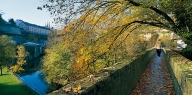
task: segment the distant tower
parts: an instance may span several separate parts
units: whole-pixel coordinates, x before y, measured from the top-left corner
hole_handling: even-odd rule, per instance
[[[46,22],[48,23],[45,23],[45,27],[50,28],[50,22]]]
[[[44,26],[46,27],[46,22]]]
[[[48,22],[48,28],[50,28],[50,22]]]

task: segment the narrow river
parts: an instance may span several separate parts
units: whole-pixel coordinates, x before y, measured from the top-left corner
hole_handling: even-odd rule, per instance
[[[20,74],[18,74],[19,76],[19,78],[23,83],[36,92],[40,95],[45,95],[48,87],[50,86],[45,80],[41,70],[40,71],[39,67],[41,63],[40,62],[42,58],[40,57],[38,58],[32,62],[28,63],[28,67],[29,66],[26,71]]]
[[[34,72],[30,74],[22,76],[20,78],[23,82],[23,83],[32,89],[40,95],[45,95],[46,93],[47,87],[48,89],[49,84],[45,82],[44,77],[45,76],[43,76],[41,71],[37,71],[35,72]]]

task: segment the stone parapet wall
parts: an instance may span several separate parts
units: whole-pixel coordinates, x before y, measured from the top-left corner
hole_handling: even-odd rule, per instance
[[[174,87],[176,94],[177,95],[192,95],[192,61],[175,52],[168,50],[167,50],[165,54],[166,55],[166,59],[167,63],[166,61],[168,67],[173,81]]]
[[[89,78],[91,77],[89,76],[83,79],[76,81],[65,86],[58,90],[48,94],[49,95],[69,95],[70,92],[66,93],[65,91],[70,89],[67,88],[73,87],[72,88],[78,85],[82,86],[81,87],[81,90],[78,91],[79,94],[77,95],[128,95],[136,85],[139,80],[140,77],[146,68],[151,59],[155,53],[155,50],[150,50],[148,51],[142,55],[141,55],[134,60],[128,63],[122,63],[118,64],[111,68],[106,68],[98,73],[93,75],[93,78]]]
[[[7,34],[20,35],[21,33],[19,28],[10,26],[4,26],[0,25],[0,32],[3,34]]]

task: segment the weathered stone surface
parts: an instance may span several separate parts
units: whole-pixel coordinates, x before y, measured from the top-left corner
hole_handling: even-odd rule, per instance
[[[192,95],[192,76],[189,76],[189,74],[192,74],[192,70],[190,70],[192,67],[192,61],[177,53],[172,51],[167,51],[166,54],[166,61],[168,62],[166,62],[170,72],[172,80],[173,80],[174,90],[175,88],[176,95]]]

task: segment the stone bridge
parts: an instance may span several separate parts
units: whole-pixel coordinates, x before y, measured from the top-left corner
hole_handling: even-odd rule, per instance
[[[98,73],[91,76],[89,76],[83,79],[78,80],[67,85],[58,90],[52,92],[47,95],[72,95],[77,94],[72,91],[69,90],[69,88],[79,85],[81,86],[81,88],[78,92],[78,94],[79,95],[163,95],[172,95],[176,94],[177,95],[192,95],[192,62],[184,57],[170,50],[165,50],[167,51],[162,52],[161,57],[158,58],[154,49],[150,50],[149,50],[138,57],[134,60],[128,63],[123,63],[115,65],[114,66],[110,68],[106,68]],[[169,75],[166,74],[166,77],[162,75],[166,71],[167,71]],[[161,70],[161,64],[165,66]],[[156,74],[152,72],[156,72],[158,71],[160,72]],[[162,78],[164,80],[158,80]],[[170,91],[171,88],[174,91]],[[146,68],[150,68],[151,69],[146,69]],[[148,74],[144,73],[148,72]],[[156,82],[153,80],[157,80]],[[170,83],[168,82],[166,81],[170,81]],[[70,91],[66,92],[68,90]],[[149,82],[147,81],[150,80]]]

